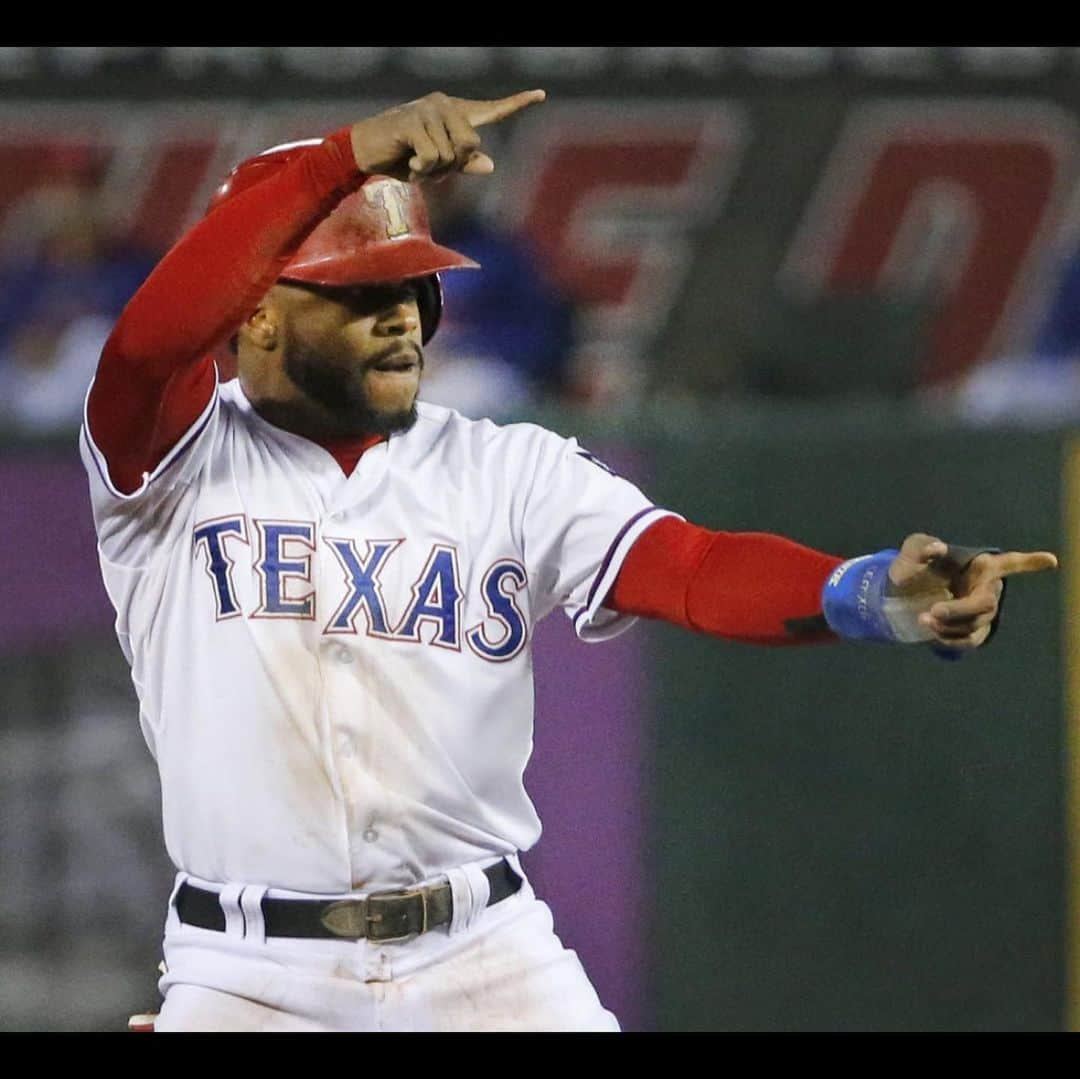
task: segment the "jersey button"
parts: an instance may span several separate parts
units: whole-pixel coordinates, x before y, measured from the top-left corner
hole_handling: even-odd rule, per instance
[[[350,651],[344,646],[339,646],[336,653],[336,657],[341,664],[350,664],[354,662],[354,658]]]
[[[363,839],[369,843],[375,842],[379,836],[377,830],[372,827],[368,827],[363,833]]]

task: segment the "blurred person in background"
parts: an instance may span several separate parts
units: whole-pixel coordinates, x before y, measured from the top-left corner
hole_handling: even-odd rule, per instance
[[[483,274],[447,274],[442,283],[446,300],[438,341],[430,350],[438,359],[425,374],[424,400],[457,409],[470,417],[505,418],[532,405],[563,397],[568,388],[570,352],[575,340],[576,308],[545,271],[525,238],[505,228],[480,205],[481,188],[472,177],[453,174],[429,185],[425,193],[433,232],[448,246],[476,260],[483,268]]]
[[[0,427],[22,435],[47,435],[75,431],[81,422],[84,395],[104,342],[124,306],[154,265],[154,255],[127,241],[115,230],[105,209],[94,174],[84,166],[32,192],[18,221],[20,237],[31,242],[6,253],[0,268]]]
[[[956,414],[969,423],[1038,427],[1080,421],[1080,247],[1067,252],[1060,266],[1053,291],[1034,332],[1028,353],[994,358],[976,367],[957,389],[955,401]]]

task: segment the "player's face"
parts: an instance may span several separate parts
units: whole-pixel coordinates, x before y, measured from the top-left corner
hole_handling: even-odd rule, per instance
[[[421,338],[421,326],[415,284],[405,282],[337,288],[290,284],[283,286],[288,294],[283,359],[284,374],[301,394],[330,413],[346,431],[385,434],[409,428],[416,419],[415,405],[424,363]]]

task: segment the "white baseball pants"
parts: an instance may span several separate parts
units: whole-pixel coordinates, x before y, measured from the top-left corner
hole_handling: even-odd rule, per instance
[[[455,896],[453,922],[401,943],[264,937],[259,902],[264,894],[296,898],[296,893],[233,885],[226,888],[182,874],[176,878],[220,893],[227,926],[224,933],[181,924],[171,902],[164,943],[166,972],[159,984],[165,998],[155,1026],[156,1031],[618,1031],[618,1020],[602,1006],[575,952],[565,949],[554,932],[551,909],[536,897],[526,879],[519,892],[487,908],[487,881],[480,863],[447,873]]]

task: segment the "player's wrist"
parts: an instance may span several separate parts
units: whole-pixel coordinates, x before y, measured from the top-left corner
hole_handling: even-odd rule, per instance
[[[830,628],[839,636],[846,639],[896,643],[901,639],[886,610],[886,597],[889,581],[889,568],[899,552],[895,549],[888,549],[876,553],[851,559],[838,566],[827,578],[822,590],[822,612]]]
[[[345,166],[356,176],[366,177],[370,174],[369,170],[364,169],[357,157],[357,149],[353,134],[355,125],[350,124],[335,131],[325,137],[324,142],[332,144],[335,148]]]

